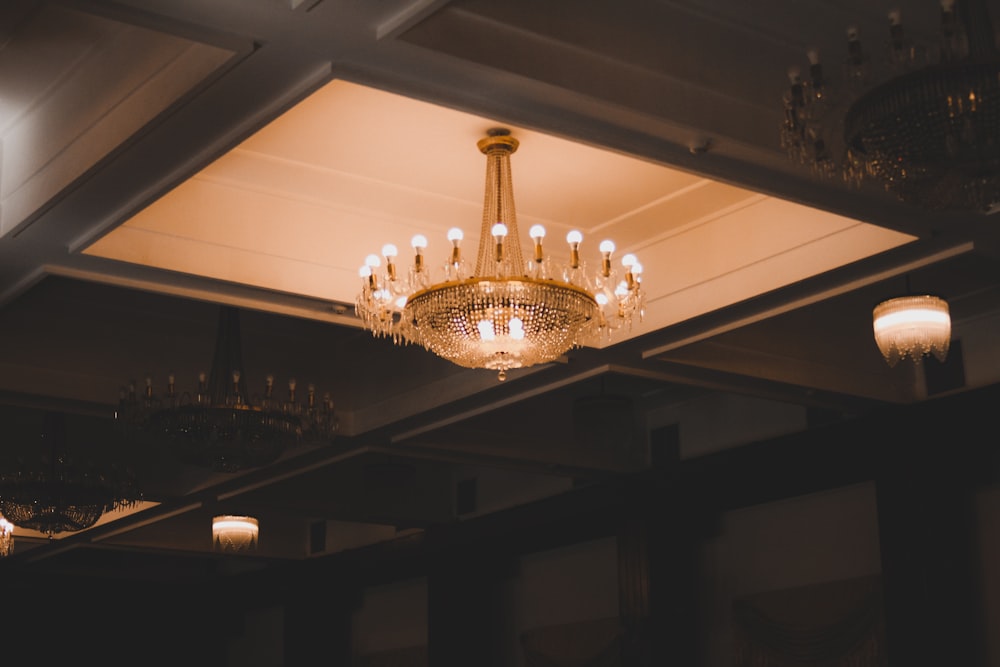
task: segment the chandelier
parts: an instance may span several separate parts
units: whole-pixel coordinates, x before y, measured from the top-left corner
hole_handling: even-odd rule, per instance
[[[51,537],[58,533],[79,531],[92,527],[105,512],[131,507],[140,502],[142,497],[132,473],[113,456],[99,457],[96,451],[109,443],[86,443],[93,456],[88,456],[85,450],[71,452],[67,442],[66,417],[58,413],[46,413],[38,447],[32,449],[36,456],[19,460],[17,470],[0,473],[0,512],[6,520],[18,527],[38,531]],[[105,463],[102,458],[113,459]]]
[[[873,309],[873,326],[876,343],[888,364],[893,367],[902,359],[908,357],[918,365],[925,355],[932,354],[942,363],[945,359],[950,345],[951,327],[949,308],[947,302],[939,297],[928,295],[913,295],[894,298],[882,302]]]
[[[14,545],[13,524],[7,520],[2,516],[0,516],[0,557],[5,557],[12,554]]]
[[[612,266],[613,242],[602,241],[600,267],[590,274],[579,252],[583,234],[574,230],[567,235],[568,249],[564,263],[556,263],[543,251],[544,227],[535,224],[528,232],[535,246],[531,258],[524,262],[514,206],[510,158],[520,144],[506,129],[492,129],[476,144],[487,159],[485,198],[476,265],[472,272],[461,253],[462,230],[453,227],[447,234],[451,249],[438,277],[433,277],[425,259],[426,237],[418,234],[411,241],[415,256],[409,269],[401,271],[395,262],[399,250],[391,243],[383,247],[381,256],[369,255],[361,268],[362,288],[356,300],[356,313],[375,337],[388,337],[398,344],[417,344],[460,366],[495,370],[502,382],[508,370],[554,361],[571,348],[599,342],[616,330],[629,327],[635,317],[642,318],[645,298],[640,288],[642,268],[633,254],[623,255],[621,273]]]
[[[212,528],[213,538],[213,549],[222,552],[238,552],[251,551],[256,550],[259,532],[258,520],[250,516],[226,515],[218,515],[213,518]]]
[[[289,447],[300,444],[317,444],[332,441],[338,428],[338,421],[329,392],[319,399],[313,384],[308,386],[304,399],[299,398],[296,380],[289,380],[287,397],[283,399],[276,396],[273,376],[267,375],[262,395],[251,395],[248,390],[243,368],[238,309],[224,306],[220,310],[215,351],[209,375],[202,372],[193,391],[178,392],[173,374],[168,376],[165,391],[161,396],[154,393],[152,378],[146,378],[144,390],[139,394],[133,381],[122,393],[116,418],[132,437],[166,445],[181,462],[206,467],[219,472],[234,472],[273,463]]]
[[[901,200],[928,209],[990,213],[1000,206],[1000,60],[985,0],[940,0],[940,37],[931,45],[911,40],[898,9],[888,14],[888,46],[886,54],[873,58],[864,47],[857,27],[847,30],[846,58],[832,73],[822,64],[818,50],[810,50],[807,76],[796,66],[789,70],[790,87],[783,98],[784,117],[780,133],[781,145],[793,159],[813,167],[819,174],[841,178],[858,187],[871,182]]]

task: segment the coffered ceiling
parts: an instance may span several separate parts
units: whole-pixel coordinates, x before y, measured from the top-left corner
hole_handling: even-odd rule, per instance
[[[318,556],[457,520],[455,483],[478,479],[478,515],[649,466],[649,431],[679,423],[682,456],[690,457],[813,426],[818,412],[833,420],[995,383],[1000,375],[1000,292],[996,226],[990,216],[921,211],[877,193],[820,180],[782,155],[777,139],[786,69],[812,46],[837,54],[844,26],[855,23],[878,44],[886,11],[880,3],[691,1],[561,2],[262,0],[122,0],[118,2],[17,0],[0,7],[0,397],[11,418],[55,409],[109,426],[122,385],[138,377],[192,379],[209,365],[219,305],[241,308],[247,375],[253,384],[269,372],[310,381],[332,393],[341,421],[335,444],[289,452],[271,468],[232,475],[197,470],[139,453],[148,504],[56,541],[24,535],[15,558],[70,570],[81,552],[123,552],[212,559],[207,522],[216,510],[258,512],[262,523],[261,562]],[[360,263],[388,241],[404,248],[418,231],[431,239],[427,257],[443,256],[445,230],[458,225],[474,243],[481,216],[485,164],[475,142],[493,127],[508,127],[521,143],[512,160],[519,225],[545,224],[555,253],[568,230],[583,231],[585,258],[606,237],[641,258],[648,304],[643,322],[602,348],[574,350],[558,363],[516,371],[502,385],[492,372],[460,369],[420,349],[397,347],[362,330],[353,312]],[[911,366],[887,367],[871,340],[871,307],[906,288],[945,295],[952,309],[956,344],[944,385]],[[916,34],[931,34],[936,2],[902,2]],[[328,527],[329,543],[318,552],[309,549],[309,529],[318,522]]]

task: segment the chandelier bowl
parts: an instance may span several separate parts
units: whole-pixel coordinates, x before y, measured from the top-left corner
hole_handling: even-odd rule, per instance
[[[593,296],[581,288],[551,280],[473,278],[460,282],[442,284],[416,293],[408,300],[403,312],[403,319],[412,324],[411,337],[438,355],[460,366],[501,371],[530,366],[556,358],[577,344],[584,329],[599,316],[598,305]]]

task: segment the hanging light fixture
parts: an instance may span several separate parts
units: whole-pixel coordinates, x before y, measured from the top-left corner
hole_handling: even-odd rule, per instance
[[[14,537],[13,533],[14,525],[2,516],[0,516],[0,557],[7,557],[13,553],[14,543]]]
[[[808,51],[808,75],[798,66],[789,69],[790,86],[783,98],[784,116],[780,134],[782,146],[792,158],[813,168],[816,172],[858,185],[873,183],[903,201],[931,209],[990,213],[1000,206],[1000,54],[985,0],[940,0],[940,38],[933,44],[916,43],[905,32],[902,13],[897,9],[888,12],[888,51],[881,57],[871,57],[863,47],[860,31],[855,25],[847,29],[846,55],[840,69],[825,69],[817,49]]]
[[[941,362],[945,360],[950,345],[951,323],[949,308],[947,302],[939,297],[928,295],[913,295],[889,299],[878,304],[873,310],[873,326],[875,339],[878,347],[888,364],[893,367],[902,359],[909,357],[912,361],[919,364],[925,355],[932,354]]]
[[[234,472],[273,463],[288,447],[305,443],[327,443],[335,437],[339,422],[329,393],[320,400],[313,385],[308,386],[304,400],[299,398],[296,380],[289,380],[287,398],[282,399],[275,395],[273,376],[265,377],[263,396],[250,396],[243,368],[238,309],[222,306],[220,312],[215,351],[210,374],[201,373],[195,391],[178,392],[173,375],[168,376],[165,393],[159,396],[154,393],[152,378],[146,378],[144,390],[140,395],[133,382],[122,393],[116,418],[131,437],[165,444],[182,462],[207,467],[219,472]]]
[[[398,248],[390,243],[382,248],[382,255],[369,255],[360,271],[363,286],[356,300],[356,311],[365,326],[376,336],[387,336],[399,344],[415,343],[460,366],[496,370],[501,381],[509,370],[553,361],[572,348],[598,342],[615,330],[629,327],[635,317],[643,317],[644,297],[640,288],[642,268],[633,254],[623,255],[621,272],[613,267],[611,256],[615,249],[611,240],[600,243],[601,268],[589,274],[581,257],[582,234],[575,230],[568,233],[566,262],[558,266],[543,252],[544,227],[535,224],[528,233],[535,246],[530,260],[524,262],[514,206],[510,158],[520,144],[506,129],[497,128],[476,144],[487,159],[485,198],[476,265],[472,272],[460,252],[464,233],[456,227],[447,232],[451,247],[440,278],[432,277],[425,260],[426,237],[417,234],[412,240],[414,259],[409,271],[400,271],[396,263]]]
[[[33,449],[31,457],[20,461],[17,470],[0,472],[0,514],[17,527],[38,531],[51,537],[58,533],[79,531],[92,527],[105,512],[132,507],[143,499],[132,472],[109,452],[99,458],[96,451],[109,443],[86,443],[86,447],[69,448],[65,415],[59,413],[45,413],[39,447]]]
[[[257,519],[251,516],[229,515],[218,515],[213,518],[212,529],[214,550],[222,552],[243,552],[256,550],[258,542],[259,530],[259,523]]]

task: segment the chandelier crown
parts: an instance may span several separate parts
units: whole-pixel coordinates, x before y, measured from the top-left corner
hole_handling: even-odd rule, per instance
[[[462,367],[493,369],[503,381],[508,370],[554,361],[571,348],[598,342],[644,316],[644,293],[640,288],[642,267],[632,253],[623,257],[621,274],[612,265],[613,242],[605,240],[600,247],[602,258],[599,270],[589,273],[580,253],[582,234],[574,229],[567,236],[568,251],[565,263],[556,263],[544,252],[543,243],[546,233],[540,224],[528,230],[534,245],[530,260],[525,261],[517,223],[510,158],[520,145],[506,128],[495,128],[476,144],[487,160],[484,202],[476,264],[471,272],[460,247],[465,235],[459,228],[451,228],[446,237],[452,246],[437,281],[433,278],[423,255],[429,243],[421,233],[411,239],[415,259],[404,276],[396,265],[397,247],[391,243],[383,247],[382,255],[369,254],[359,272],[363,284],[356,300],[356,312],[364,325],[377,337],[388,337],[398,344],[417,344]]]
[[[858,187],[873,184],[903,201],[930,209],[989,213],[1000,204],[1000,57],[985,0],[941,0],[938,39],[932,44],[911,38],[899,9],[889,11],[887,48],[881,57],[871,56],[856,25],[847,29],[846,53],[839,68],[826,69],[817,49],[809,49],[807,74],[797,65],[788,70],[789,86],[782,100],[784,113],[780,133],[781,146],[793,160],[809,166],[820,176],[838,178]]]

